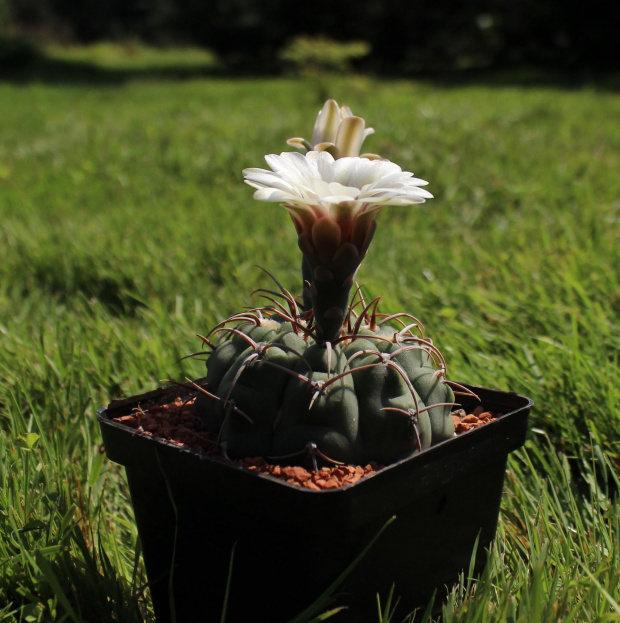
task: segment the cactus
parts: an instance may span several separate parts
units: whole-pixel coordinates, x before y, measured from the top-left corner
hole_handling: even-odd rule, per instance
[[[302,255],[303,294],[301,303],[274,279],[278,290],[259,290],[269,305],[233,315],[202,339],[210,348],[205,381],[200,387],[194,409],[205,429],[215,436],[225,454],[231,458],[260,456],[271,460],[310,463],[315,469],[319,463],[389,464],[421,451],[455,434],[451,413],[456,394],[468,391],[446,380],[446,364],[440,352],[423,333],[422,325],[410,314],[383,315],[377,312],[378,299],[366,305],[359,287],[349,300],[358,270],[376,229],[375,216],[386,205],[414,205],[433,196],[419,187],[427,183],[374,154],[358,156],[363,140],[374,131],[348,109],[328,100],[317,118],[311,142],[297,137],[288,143],[304,152],[265,156],[271,170],[245,169],[245,181],[255,188],[254,199],[281,203],[287,209],[295,226]]]
[[[227,456],[234,458],[261,456],[272,460],[320,463],[389,464],[419,452],[454,435],[451,413],[455,398],[452,383],[445,378],[445,361],[430,339],[423,337],[421,324],[407,313],[388,316],[377,313],[377,299],[365,306],[358,288],[356,299],[348,308],[345,325],[336,339],[327,342],[318,339],[312,311],[302,312],[290,293],[283,289],[278,292],[260,290],[274,304],[234,315],[219,325],[203,340],[211,349],[207,365],[207,374],[195,405],[195,413],[201,418],[204,428],[215,435]]]

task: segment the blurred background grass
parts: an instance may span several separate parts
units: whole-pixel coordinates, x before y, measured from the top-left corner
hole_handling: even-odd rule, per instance
[[[300,257],[291,223],[281,207],[254,202],[240,172],[246,166],[262,166],[264,154],[284,151],[286,137],[310,134],[314,118],[326,95],[345,103],[377,129],[367,146],[427,180],[435,199],[420,207],[386,209],[380,214],[378,232],[358,275],[368,297],[383,295],[382,311],[414,313],[446,356],[450,378],[525,393],[536,400],[529,447],[512,458],[498,540],[487,583],[461,588],[444,610],[444,620],[465,620],[476,611],[482,620],[519,620],[551,620],[571,611],[574,620],[618,620],[619,536],[615,473],[619,462],[620,202],[617,179],[620,161],[619,97],[600,79],[571,89],[537,71],[390,79],[312,71],[297,77],[234,77],[218,71],[218,59],[203,50],[177,48],[169,53],[137,44],[107,45],[50,48],[38,62],[0,82],[0,364],[5,380],[0,386],[0,614],[8,620],[140,620],[150,613],[122,471],[102,458],[94,411],[111,399],[154,388],[160,379],[202,375],[201,363],[176,360],[200,346],[195,336],[253,301],[248,293],[269,281],[255,266],[265,266],[293,291],[300,291]],[[556,531],[578,539],[564,549],[554,542]],[[574,573],[584,566],[597,580],[586,585]]]

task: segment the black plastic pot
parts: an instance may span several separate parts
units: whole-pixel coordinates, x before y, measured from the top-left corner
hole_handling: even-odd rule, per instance
[[[379,537],[339,590],[334,605],[347,605],[348,609],[335,617],[334,621],[376,622],[376,593],[385,598],[394,582],[401,617],[416,607],[424,607],[437,589],[439,597],[468,566],[478,538],[476,571],[484,565],[486,548],[495,536],[508,453],[524,444],[532,401],[524,396],[472,386],[487,410],[505,414],[495,421],[451,439],[339,490],[310,491],[142,434],[111,419],[131,413],[133,407],[165,402],[179,393],[178,388],[159,390],[110,404],[97,412],[108,458],[125,466],[158,623],[173,621],[179,623],[220,621],[232,551],[235,546],[227,621],[285,622],[312,603],[366,546],[394,514],[397,518]]]

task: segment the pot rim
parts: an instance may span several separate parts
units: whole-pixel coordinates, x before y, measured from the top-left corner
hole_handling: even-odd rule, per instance
[[[417,467],[423,468],[441,458],[460,451],[467,452],[467,448],[473,445],[486,444],[489,451],[495,454],[508,453],[524,444],[529,413],[534,403],[532,399],[520,394],[460,383],[480,396],[481,404],[490,409],[494,406],[510,410],[501,414],[497,419],[438,443],[423,451],[381,467],[375,472],[355,482],[331,489],[312,490],[265,473],[254,471],[220,456],[211,456],[164,439],[139,431],[114,420],[114,418],[130,411],[126,408],[156,400],[161,404],[163,399],[189,395],[195,391],[174,386],[154,390],[124,399],[112,401],[107,407],[103,406],[97,410],[97,418],[102,428],[109,427],[121,435],[130,435],[143,439],[145,443],[155,442],[155,447],[162,446],[174,451],[183,453],[200,461],[215,463],[243,474],[289,488],[303,494],[314,495],[341,494],[354,488],[367,485],[376,480],[381,480],[388,474],[403,469],[404,465],[415,461]],[[111,456],[106,447],[110,459],[121,464],[126,465],[118,456]],[[497,444],[492,441],[496,438],[500,439]]]

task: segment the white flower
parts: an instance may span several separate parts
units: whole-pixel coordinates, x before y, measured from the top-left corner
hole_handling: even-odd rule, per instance
[[[359,156],[362,143],[368,135],[374,133],[374,128],[365,128],[365,120],[358,116],[354,116],[348,106],[339,107],[336,101],[331,99],[326,101],[322,109],[318,114],[314,127],[311,142],[303,138],[297,137],[288,139],[287,143],[305,153],[312,151],[327,151],[335,158]],[[379,155],[367,153],[360,156],[371,159],[380,159]]]
[[[422,203],[433,196],[421,187],[428,183],[417,178],[394,163],[386,160],[370,160],[360,157],[344,157],[336,159],[327,151],[311,151],[304,155],[294,152],[285,152],[279,155],[267,155],[265,159],[271,170],[256,168],[244,169],[245,182],[255,188],[254,198],[261,201],[281,203],[291,214],[299,232],[309,231],[318,219],[327,218],[336,222],[340,228],[344,239],[349,239],[354,222],[363,215],[371,218],[381,208],[388,205],[404,206]]]

